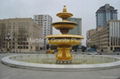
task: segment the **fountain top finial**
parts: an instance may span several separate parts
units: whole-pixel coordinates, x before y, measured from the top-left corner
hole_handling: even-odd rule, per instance
[[[67,12],[67,8],[66,5],[64,5],[63,12]]]
[[[64,5],[63,10],[62,12],[58,13],[57,12],[57,16],[65,20],[66,19],[72,16],[73,16],[73,14],[68,12],[67,9],[66,5]]]

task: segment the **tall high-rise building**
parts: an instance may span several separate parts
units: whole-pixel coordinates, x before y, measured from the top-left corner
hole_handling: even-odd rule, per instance
[[[9,52],[28,52],[35,51],[40,49],[40,45],[42,44],[36,43],[38,42],[34,41],[40,38],[39,33],[40,35],[40,27],[34,22],[32,18],[12,18],[10,19],[1,19],[0,22],[0,51]]]
[[[70,34],[74,34],[81,35],[82,33],[82,22],[81,18],[68,18],[68,20],[73,22],[77,23],[77,26],[73,29],[69,31]]]
[[[47,42],[45,37],[48,35],[52,34],[52,26],[51,28],[52,21],[52,17],[49,15],[34,15],[34,20],[40,27],[41,28],[40,32],[40,36],[43,40],[44,38],[44,47],[46,50],[46,46]]]
[[[117,20],[118,19],[117,16],[117,10],[113,7],[108,4],[105,4],[105,5],[99,8],[96,13],[96,23],[97,27],[101,27],[106,26],[107,22],[110,20]]]

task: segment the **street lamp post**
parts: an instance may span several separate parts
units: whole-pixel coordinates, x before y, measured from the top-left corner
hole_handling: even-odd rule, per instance
[[[9,43],[11,39],[11,37],[10,33],[8,33],[5,38],[7,42],[7,52],[10,52],[10,47]]]

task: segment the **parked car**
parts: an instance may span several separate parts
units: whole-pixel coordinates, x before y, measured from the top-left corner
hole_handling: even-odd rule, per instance
[[[87,49],[86,54],[89,55],[98,55],[98,54],[96,50],[97,49],[89,48],[91,49]]]
[[[113,51],[113,54],[116,55],[120,55],[120,51]]]
[[[113,54],[118,55],[120,55],[120,50],[115,50],[114,49]]]

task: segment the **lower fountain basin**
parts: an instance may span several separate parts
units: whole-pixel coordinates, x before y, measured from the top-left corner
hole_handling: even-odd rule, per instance
[[[80,40],[77,40],[73,39],[75,40],[69,39],[59,39],[55,40],[48,40],[49,44],[60,45],[66,45],[71,46],[72,45],[76,45],[80,44]]]
[[[55,70],[60,71],[74,71],[89,70],[104,69],[108,68],[112,68],[116,67],[115,68],[120,66],[120,58],[111,56],[102,56],[98,55],[100,56],[94,55],[96,56],[92,55],[73,55],[73,59],[74,58],[72,62],[72,64],[56,64],[55,57],[54,55],[48,54],[18,54],[16,55],[12,55],[2,58],[2,63],[3,63],[9,66],[21,68],[33,69],[40,70],[50,70],[57,71]]]
[[[57,45],[62,45],[65,46],[63,45],[69,46],[76,45],[80,44],[81,39],[83,39],[83,36],[78,35],[66,34],[60,34],[56,35],[49,35],[47,36],[48,40],[49,45],[50,44]]]

